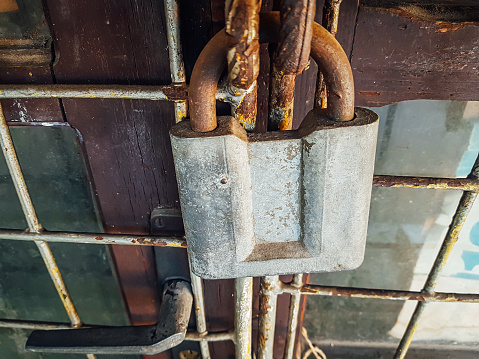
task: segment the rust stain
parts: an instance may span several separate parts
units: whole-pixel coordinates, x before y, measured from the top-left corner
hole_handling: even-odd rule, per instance
[[[261,333],[259,335],[259,347],[263,349],[267,348],[266,347],[266,341],[267,341],[269,337],[263,333],[263,331],[261,331]]]
[[[370,96],[380,96],[381,94],[380,92],[376,91],[359,91],[357,92],[361,95]]]
[[[444,189],[453,189],[474,192],[479,192],[479,181],[467,178],[463,179],[432,178],[422,177],[412,177],[390,176],[374,176],[373,183],[374,186],[382,187],[409,188]]]
[[[475,21],[450,21],[438,20],[437,15],[432,12],[418,6],[411,5],[409,6],[400,6],[396,8],[382,8],[382,9],[411,20],[419,22],[428,22],[434,26],[436,31],[443,33],[452,31],[456,31],[462,28],[467,25],[473,25],[477,26],[479,22]]]
[[[186,86],[182,85],[176,85],[172,86],[163,88],[163,92],[169,101],[170,100],[177,101],[184,100],[188,100],[188,91]]]
[[[438,21],[435,23],[437,27],[437,31],[443,33],[451,31],[456,31],[459,29],[463,28],[467,23],[455,23],[440,21]]]
[[[266,314],[271,308],[272,307],[268,305],[269,300],[269,296],[267,295],[262,295],[260,299],[260,313],[262,314]]]
[[[310,293],[310,294],[317,293],[318,291],[309,287],[310,286],[303,286],[302,288],[301,286],[300,292],[303,293],[307,294]]]
[[[282,71],[274,69],[274,74],[271,78],[270,108],[269,113],[270,122],[269,125],[271,130],[291,130],[292,126],[294,102],[295,79],[296,75],[286,74]]]
[[[4,1],[0,1],[0,13],[10,12],[19,10],[19,8],[16,1],[14,0],[2,0]]]
[[[95,236],[97,237],[94,237],[94,239],[99,241],[104,240],[104,238],[99,236]]]
[[[247,131],[253,131],[256,125],[257,105],[257,86],[254,86],[253,90],[245,95],[235,111],[235,117],[242,125]]]
[[[191,75],[190,84],[188,92],[189,96],[190,120],[190,124],[193,131],[198,132],[208,132],[213,130],[217,127],[216,112],[216,95],[217,85],[224,68],[224,60],[229,50],[234,43],[234,39],[223,30],[216,34],[208,43],[200,54],[196,62]]]
[[[266,341],[268,340],[269,336],[265,335],[262,330],[259,336],[259,345],[263,350],[266,346]]]
[[[301,73],[307,65],[309,61],[312,33],[312,28],[316,11],[316,1],[309,0],[305,1],[289,0],[282,0],[280,7],[281,25],[277,49],[273,59],[274,67],[281,70],[290,75],[297,75]]]
[[[187,246],[186,242],[174,243],[168,243],[168,242],[157,239],[151,238],[140,237],[138,238],[132,239],[130,242],[133,244],[148,245],[163,247],[174,247],[187,248]]]
[[[230,83],[235,87],[245,90],[251,86],[256,79],[259,73],[259,35],[258,31],[259,25],[259,14],[261,2],[253,0],[234,0],[226,3],[226,33],[234,39],[235,45],[229,50],[227,55],[228,63],[228,75]]]

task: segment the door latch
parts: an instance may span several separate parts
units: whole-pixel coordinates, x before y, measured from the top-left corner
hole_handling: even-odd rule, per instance
[[[173,280],[164,285],[162,300],[159,312],[159,320],[156,324],[140,326],[106,327],[79,329],[53,330],[37,330],[32,332],[26,344],[26,350],[41,352],[87,354],[136,354],[153,355],[167,350],[181,343],[185,337],[191,312],[193,299],[190,284],[184,281]]]

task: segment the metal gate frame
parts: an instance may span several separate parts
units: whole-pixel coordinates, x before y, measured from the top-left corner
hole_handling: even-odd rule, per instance
[[[431,270],[421,291],[405,291],[329,286],[303,284],[303,274],[295,274],[291,284],[285,284],[276,276],[261,277],[261,288],[258,359],[267,359],[273,357],[277,296],[284,293],[291,294],[290,310],[284,358],[293,359],[301,295],[315,295],[394,300],[412,300],[418,303],[394,355],[395,359],[404,358],[411,343],[422,313],[429,302],[458,302],[479,303],[479,294],[470,294],[435,292],[434,289],[479,191],[479,156],[467,178],[440,178],[401,176],[374,176],[372,185],[378,187],[453,190],[464,191]],[[164,247],[186,247],[185,237],[165,236],[138,237],[129,235],[52,232],[44,231],[38,220],[15,150],[7,122],[0,104],[0,144],[28,225],[28,230],[0,230],[0,239],[33,241],[37,246],[69,317],[70,323],[37,322],[7,319],[0,319],[0,327],[31,329],[62,329],[87,327],[81,321],[50,249],[49,242],[59,242],[97,244],[140,245]],[[180,42],[178,5],[177,0],[165,0],[165,9],[172,84],[167,86],[55,85],[0,85],[0,99],[25,98],[93,98],[159,100],[174,101],[176,122],[181,121],[187,114],[187,87]],[[187,333],[186,340],[199,341],[203,359],[211,358],[208,342],[232,340],[235,345],[237,358],[251,358],[253,278],[239,278],[235,280],[235,329],[229,332],[209,333],[207,328],[202,280],[191,272],[191,283],[194,296],[197,331]],[[237,105],[243,99],[230,95],[226,89],[219,89],[217,98]],[[87,358],[93,359],[97,356],[88,353]]]

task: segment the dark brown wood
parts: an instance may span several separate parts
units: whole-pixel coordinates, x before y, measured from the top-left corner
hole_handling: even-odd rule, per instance
[[[160,295],[156,274],[155,259],[152,252],[145,247],[141,246],[135,247],[136,255],[132,256],[131,250],[126,246],[115,246],[113,260],[117,275],[121,283],[121,289],[130,322],[136,325],[154,324],[159,316]],[[124,263],[118,263],[118,260],[123,260]],[[138,270],[143,267],[143,271]],[[123,259],[128,258],[127,262]]]
[[[343,0],[340,7],[339,17],[338,24],[338,31],[336,35],[336,38],[342,46],[344,50],[350,59],[353,43],[355,30],[359,5],[359,0]]]
[[[266,132],[268,123],[269,94],[270,74],[270,55],[268,50],[269,46],[268,44],[260,44],[260,70],[257,81],[258,86],[257,105],[257,115],[255,132]],[[267,12],[273,9],[273,0],[264,0],[262,3],[261,12]]]
[[[1,100],[7,122],[62,122],[64,121],[58,99],[6,99]],[[2,67],[0,73],[0,83],[5,84],[50,84],[54,83],[49,66],[41,67]]]
[[[457,23],[446,21],[438,21],[433,17],[411,11],[409,7],[405,7],[400,10],[395,7],[375,7],[361,6],[358,13],[356,32],[351,60],[355,79],[357,104],[361,106],[380,106],[399,101],[419,99],[454,100],[479,100],[479,94],[477,90],[479,84],[479,60],[477,49],[479,45],[479,23]]]
[[[197,58],[205,46],[217,31],[224,27],[224,3],[222,8],[216,1],[214,8],[215,22],[215,32],[213,30],[211,4],[210,0],[199,0],[197,1],[179,1],[180,13],[180,28],[182,39],[186,74],[188,83],[193,68]]]

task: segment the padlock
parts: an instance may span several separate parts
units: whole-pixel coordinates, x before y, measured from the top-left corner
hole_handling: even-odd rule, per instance
[[[325,76],[328,92],[328,109],[313,109],[306,117],[298,130],[248,134],[232,116],[215,117],[215,96],[217,83],[225,66],[226,52],[231,44],[225,31],[218,33],[203,50],[194,68],[190,84],[190,121],[179,122],[171,130],[170,134],[191,268],[195,274],[206,279],[213,279],[299,273],[326,272],[355,269],[362,263],[364,256],[379,116],[371,110],[354,107],[354,94],[352,74],[348,59],[338,42],[320,25],[314,23],[311,55]],[[274,39],[278,34],[279,18],[278,14],[269,14],[261,19],[263,37]],[[269,24],[267,30],[263,29],[263,23]]]

